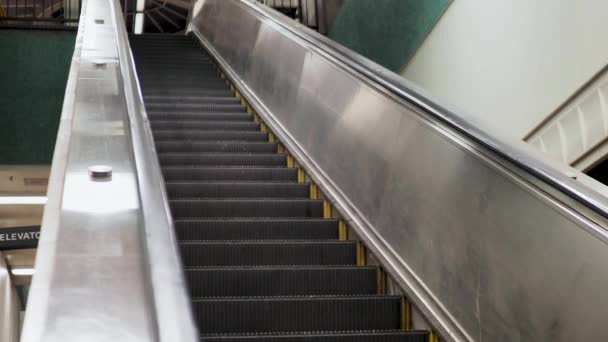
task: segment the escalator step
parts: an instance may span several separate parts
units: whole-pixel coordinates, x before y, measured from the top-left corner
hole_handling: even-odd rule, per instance
[[[172,153],[168,154],[159,154],[159,160],[162,165],[179,165],[215,166],[239,166],[246,167],[250,166],[267,167],[286,167],[287,163],[287,156],[284,154],[252,154],[230,153]]]
[[[352,241],[285,241],[273,240],[271,241],[224,241],[184,242],[180,243],[183,263],[187,267],[234,266],[256,266],[327,265],[356,265],[356,242]]]
[[[151,128],[155,131],[161,131],[168,130],[179,131],[177,130],[191,131],[195,130],[198,131],[255,131],[256,133],[260,133],[260,123],[245,121],[212,121],[190,120],[173,121],[169,120],[151,120],[150,122]]]
[[[217,142],[201,141],[160,141],[156,143],[156,148],[158,153],[190,153],[194,152],[209,153],[227,153],[231,152],[238,153],[277,153],[278,149],[278,144],[274,142],[252,142],[230,141]]]
[[[202,336],[201,341],[222,342],[429,342],[429,333],[425,331],[405,331],[397,330],[391,331],[385,330],[383,331],[357,331],[347,332],[325,333],[310,332],[306,333],[272,334],[229,334],[207,335]]]
[[[225,121],[248,122],[253,122],[253,116],[244,112],[219,112],[215,111],[210,108],[209,110],[193,112],[162,111],[156,110],[147,110],[148,117],[152,120],[168,121],[173,120],[190,120],[213,121]]]
[[[268,133],[255,131],[210,131],[200,130],[196,131],[178,130],[155,130],[154,134],[155,141],[173,140],[214,141],[253,141],[268,142]]]
[[[197,102],[210,104],[239,103],[241,101],[237,98],[232,96],[226,97],[213,97],[195,96],[165,95],[167,96],[144,95],[146,105],[158,102],[188,102],[193,103]]]
[[[246,108],[239,103],[201,103],[193,102],[195,103],[183,102],[153,102],[145,104],[147,111],[153,111],[157,113],[191,112],[193,114],[202,111],[211,111],[219,113],[242,113],[246,114]]]
[[[290,183],[292,182],[276,183],[231,182],[221,183],[216,182],[212,183],[166,183],[166,189],[171,199],[186,198],[288,198],[309,198],[310,184],[304,183]]]
[[[152,120],[150,124],[153,130],[220,130],[237,131],[241,130],[258,131],[260,130],[260,124],[255,122],[228,122],[205,121],[185,120],[179,121],[157,120]]]
[[[199,181],[203,182],[218,181],[239,181],[243,182],[250,181],[256,182],[261,181],[270,181],[274,182],[291,181],[297,181],[297,169],[293,168],[259,167],[254,168],[250,167],[246,168],[230,167],[176,167],[172,166],[162,168],[165,182],[184,181]]]
[[[295,199],[223,199],[219,200],[213,199],[184,199],[182,200],[170,200],[169,203],[172,210],[173,217],[178,218],[212,218],[235,217],[251,218],[256,217],[317,217],[319,218],[323,216],[323,200]]]
[[[339,266],[322,267],[316,266],[292,267],[279,266],[281,267],[243,267],[186,269],[186,277],[190,286],[190,292],[192,297],[222,297],[289,296],[312,295],[372,295],[377,293],[377,267]]]
[[[206,220],[175,220],[175,227],[177,236],[180,241],[213,240],[337,240],[339,236],[338,233],[338,220],[311,219],[300,219],[296,220],[292,219],[252,219],[230,220],[208,219]]]
[[[224,97],[233,96],[233,92],[229,89],[217,89],[211,90],[207,89],[203,89],[199,87],[174,87],[170,88],[162,87],[149,87],[143,88],[143,92],[145,96],[154,95],[168,95],[191,96],[199,96],[216,97],[214,96]]]
[[[242,333],[269,333],[299,331],[331,332],[342,331],[369,330],[399,330],[400,324],[401,305],[399,297],[388,296],[384,297],[379,296],[329,297],[284,297],[198,299],[193,301],[193,307],[201,334]]]

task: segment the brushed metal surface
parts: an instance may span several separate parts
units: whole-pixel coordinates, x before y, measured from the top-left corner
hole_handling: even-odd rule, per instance
[[[9,269],[3,252],[0,252],[0,341],[7,342],[18,342],[20,333],[20,316],[21,306],[14,283],[9,273]]]
[[[141,140],[142,120],[133,118],[146,117],[141,110],[141,95],[132,89],[138,90],[118,0],[85,0],[67,87],[49,183],[48,200],[43,217],[41,237],[36,262],[36,271],[29,296],[22,341],[79,341],[198,341],[196,331],[189,319],[189,306],[180,306],[187,296],[172,236],[172,230],[163,199],[146,186],[161,188],[162,184],[150,182],[150,173],[155,171],[154,162],[146,169],[141,166],[142,153],[149,153],[155,158],[154,150],[142,151],[141,147],[150,142]],[[112,176],[102,181],[90,178],[87,170],[92,165],[106,165],[112,167]]]
[[[189,27],[212,53],[270,126],[339,208],[388,270],[402,285],[415,304],[430,320],[446,341],[560,341],[608,339],[603,319],[608,313],[608,271],[604,264],[608,254],[606,227],[606,199],[532,156],[521,146],[509,145],[472,126],[372,63],[334,46],[323,38],[252,3],[235,0],[199,0],[194,3]]]

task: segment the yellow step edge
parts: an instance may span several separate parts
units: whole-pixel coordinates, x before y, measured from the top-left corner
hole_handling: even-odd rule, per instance
[[[318,200],[318,189],[316,185],[317,184],[311,183],[310,188],[310,199],[316,200],[317,198]],[[293,160],[292,158],[292,162],[293,164]]]
[[[328,201],[324,200],[323,203],[323,218],[328,219],[332,217],[332,209],[331,205]]]
[[[366,264],[366,256],[365,247],[361,241],[357,241],[356,250],[356,256],[357,266],[365,266]]]
[[[386,275],[384,271],[381,267],[377,267],[377,294],[380,295],[384,295],[386,292]]]
[[[339,240],[346,241],[344,240],[348,240],[348,228],[345,222],[341,220],[339,222]]]
[[[402,330],[406,331],[411,330],[411,306],[408,300],[404,297],[402,297],[401,300],[401,330]]]
[[[298,168],[297,175],[298,183],[304,183],[305,181],[305,174],[303,169],[302,168]]]
[[[439,335],[437,335],[432,331],[430,331],[429,334],[429,342],[439,342],[440,340],[438,336]]]

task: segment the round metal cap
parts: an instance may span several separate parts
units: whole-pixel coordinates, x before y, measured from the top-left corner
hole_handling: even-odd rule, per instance
[[[88,167],[89,176],[94,179],[107,179],[111,177],[112,175],[112,167],[104,165],[96,165]]]

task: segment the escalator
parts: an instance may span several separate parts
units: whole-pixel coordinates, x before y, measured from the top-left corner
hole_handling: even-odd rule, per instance
[[[409,307],[403,297],[386,293],[384,273],[379,267],[365,265],[365,252],[358,241],[347,239],[343,223],[332,217],[328,203],[318,197],[315,186],[308,182],[283,147],[257,116],[250,113],[218,70],[213,59],[192,36],[140,35],[129,38],[162,170],[192,301],[193,310],[202,339],[208,341],[400,341],[409,342],[428,341],[431,336],[427,331],[407,331],[410,325]]]

